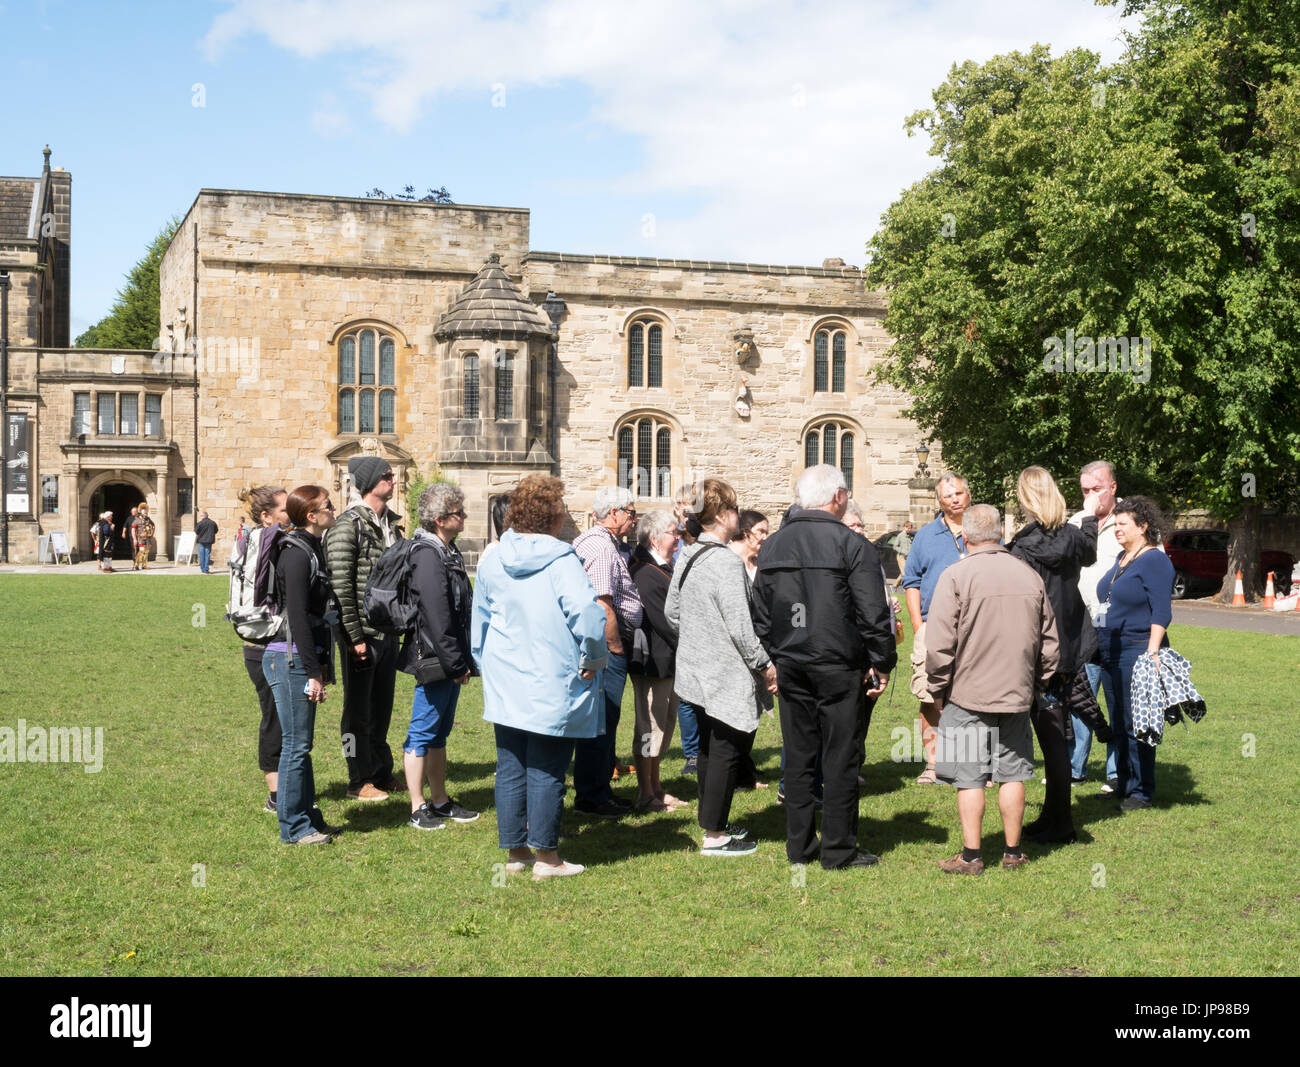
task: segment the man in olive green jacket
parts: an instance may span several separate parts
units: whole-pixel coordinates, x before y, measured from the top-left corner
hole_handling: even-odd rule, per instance
[[[369,625],[363,606],[364,592],[372,567],[386,549],[403,535],[396,516],[387,506],[395,491],[392,465],[378,456],[357,456],[349,460],[349,475],[362,500],[344,511],[324,538],[328,574],[341,609],[338,636],[344,693],[340,727],[349,776],[347,797],[363,801],[384,801],[390,791],[405,790],[404,780],[393,776],[393,754],[386,738],[391,720],[400,637],[387,637]]]

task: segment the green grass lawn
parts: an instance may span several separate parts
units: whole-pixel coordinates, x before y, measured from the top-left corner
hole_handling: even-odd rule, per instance
[[[772,788],[738,794],[733,812],[761,842],[756,856],[726,860],[700,857],[693,809],[613,824],[567,818],[563,855],[590,868],[583,876],[540,883],[500,874],[493,803],[494,747],[477,682],[466,687],[449,747],[452,792],[484,818],[431,834],[407,829],[405,795],[370,806],[346,802],[336,687],[316,720],[315,775],[325,817],[348,830],[331,848],[282,847],[256,764],[257,703],[233,631],[222,618],[225,578],[4,576],[0,581],[6,652],[0,683],[0,725],[103,727],[104,769],[95,775],[71,764],[0,763],[0,972],[11,975],[552,974],[1157,974],[1202,975],[1295,974],[1300,953],[1300,828],[1295,795],[1300,739],[1295,718],[1300,639],[1174,627],[1171,640],[1190,660],[1211,714],[1188,734],[1177,727],[1157,754],[1158,809],[1122,817],[1099,795],[1104,746],[1094,746],[1089,784],[1075,791],[1079,845],[1031,848],[1032,864],[1016,872],[1000,871],[996,813],[986,816],[986,873],[979,878],[945,876],[934,864],[960,848],[953,791],[910,784],[920,765],[891,761],[892,729],[910,729],[916,711],[902,674],[876,708],[869,737],[860,841],[884,860],[874,870],[793,870],[784,857],[784,817],[775,797],[780,738],[774,719],[761,724],[754,754]],[[390,743],[399,751],[410,708],[412,681],[401,675]],[[669,790],[694,799],[695,780],[679,778],[680,749],[664,762]],[[618,749],[631,752],[630,687]],[[1029,786],[1030,818],[1044,793],[1036,778]]]

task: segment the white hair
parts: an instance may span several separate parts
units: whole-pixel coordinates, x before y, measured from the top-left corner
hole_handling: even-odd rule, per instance
[[[626,507],[632,504],[635,496],[627,488],[616,486],[607,486],[598,490],[595,495],[592,506],[592,512],[597,522],[606,518],[613,509]]]
[[[848,490],[843,473],[836,467],[829,464],[819,464],[808,468],[799,476],[795,488],[795,504],[801,508],[818,508],[830,504],[838,490]]]
[[[650,512],[640,518],[636,530],[638,545],[649,546],[652,538],[657,538],[676,528],[677,522],[675,515],[669,510],[658,509]]]
[[[865,525],[865,517],[859,505],[853,499],[849,499],[846,505],[846,514],[852,514],[861,522]]]
[[[433,533],[437,529],[435,519],[447,520],[453,512],[463,509],[464,499],[463,489],[449,483],[436,482],[429,485],[422,491],[417,504],[417,516],[420,526],[427,531]]]

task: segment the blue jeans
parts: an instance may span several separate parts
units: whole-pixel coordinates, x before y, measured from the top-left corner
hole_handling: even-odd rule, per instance
[[[197,546],[201,573],[209,573],[212,546],[205,544],[198,544]]]
[[[1139,657],[1146,653],[1146,641],[1121,644],[1116,638],[1102,648],[1103,663],[1108,671],[1116,698],[1112,720],[1115,727],[1116,764],[1119,782],[1118,795],[1134,797],[1149,801],[1153,799],[1154,788],[1155,748],[1135,738],[1131,710],[1131,687],[1133,668]]]
[[[558,843],[565,788],[565,776],[574,748],[574,739],[539,734],[494,723],[497,752],[495,794],[500,848],[507,849],[529,847],[533,849],[556,850]]]
[[[1107,714],[1113,733],[1117,733],[1113,685],[1109,673],[1098,664],[1088,663],[1085,667],[1088,681],[1095,697],[1104,693]],[[1071,759],[1073,777],[1079,779],[1084,778],[1093,738],[1091,728],[1076,716],[1072,716],[1075,741]],[[1107,745],[1105,776],[1108,782],[1117,778],[1115,744],[1113,739]]]
[[[287,653],[268,650],[263,654],[263,673],[272,690],[282,731],[282,742],[278,772],[277,811],[282,842],[293,843],[319,829],[323,822],[317,808],[311,754],[317,705],[308,700],[304,691],[308,678],[300,657],[295,657],[294,667],[289,667]]]
[[[445,748],[447,738],[452,727],[461,686],[451,679],[415,686],[411,722],[404,744],[404,751],[419,756],[425,756],[429,749]]]
[[[610,783],[615,762],[616,733],[621,713],[621,702],[627,674],[625,656],[611,653],[606,666],[599,673],[597,682],[603,692],[605,700],[604,728],[596,737],[576,739],[575,746],[574,776],[575,802],[585,807],[596,807],[614,798]]]
[[[679,698],[679,702],[677,712],[683,755],[686,759],[697,758],[699,749],[699,728],[696,716],[697,710],[694,705]]]

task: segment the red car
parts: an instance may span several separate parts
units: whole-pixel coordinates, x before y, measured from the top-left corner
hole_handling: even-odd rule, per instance
[[[1176,599],[1185,597],[1193,586],[1220,586],[1228,567],[1228,532],[1205,529],[1177,530],[1166,539],[1164,548],[1176,570],[1172,595]],[[1261,552],[1262,573],[1273,571],[1276,596],[1283,596],[1290,592],[1295,559],[1286,552],[1266,550]]]

